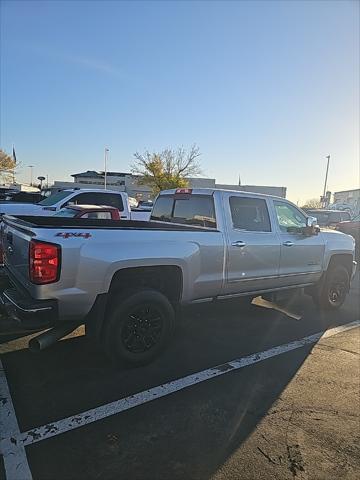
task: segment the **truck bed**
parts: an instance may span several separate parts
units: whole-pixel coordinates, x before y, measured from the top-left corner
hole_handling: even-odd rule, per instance
[[[197,226],[176,224],[167,222],[151,221],[125,220],[118,221],[118,220],[93,219],[77,218],[72,218],[49,216],[7,216],[2,219],[10,224],[16,223],[16,227],[32,228],[36,227],[45,228],[75,228],[79,229],[83,228],[100,229],[133,230],[133,229],[146,230],[183,231],[197,231],[216,232],[219,230],[212,228]]]

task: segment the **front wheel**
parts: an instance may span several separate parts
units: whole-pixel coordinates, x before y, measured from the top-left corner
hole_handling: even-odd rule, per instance
[[[125,363],[131,365],[143,365],[149,363],[161,353],[170,340],[174,325],[174,310],[168,299],[160,292],[149,289],[124,292],[118,299],[113,301],[108,312],[103,341],[105,353],[116,363]]]
[[[322,309],[327,310],[336,310],[341,307],[345,300],[349,290],[350,280],[349,274],[347,269],[340,265],[332,267],[328,270],[322,283],[313,295],[314,302]]]

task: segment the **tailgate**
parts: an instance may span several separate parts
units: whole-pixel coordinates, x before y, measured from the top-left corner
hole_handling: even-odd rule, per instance
[[[2,241],[4,257],[4,263],[17,280],[23,284],[27,283],[29,279],[29,245],[32,238],[35,235],[30,226],[24,226],[21,221],[13,217],[3,216],[3,223],[1,228],[2,232]]]

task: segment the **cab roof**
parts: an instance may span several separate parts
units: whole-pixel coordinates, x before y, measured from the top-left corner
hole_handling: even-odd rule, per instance
[[[77,187],[73,188],[69,188],[59,190],[62,192],[67,192],[72,193],[76,192],[85,193],[103,193],[107,194],[109,193],[121,195],[127,195],[126,192],[122,191],[116,191],[108,189],[100,188],[84,188]]]
[[[218,192],[224,192],[231,193],[259,198],[270,198],[279,199],[285,201],[289,201],[285,198],[261,193],[257,193],[240,190],[223,189],[209,188],[197,188],[193,189],[189,188],[180,188],[176,189],[172,189],[166,190],[161,191],[159,195],[173,195],[177,193],[181,193],[181,190],[191,190],[190,196],[191,194],[198,195],[212,195]],[[187,192],[182,192],[185,194]]]

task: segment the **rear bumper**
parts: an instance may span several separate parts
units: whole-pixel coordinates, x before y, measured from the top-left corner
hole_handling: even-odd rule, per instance
[[[9,330],[17,330],[26,331],[47,328],[55,324],[58,318],[57,302],[54,300],[35,300],[24,292],[19,290],[13,284],[0,293],[0,307],[5,317],[3,321],[0,317],[0,331],[3,332]]]

